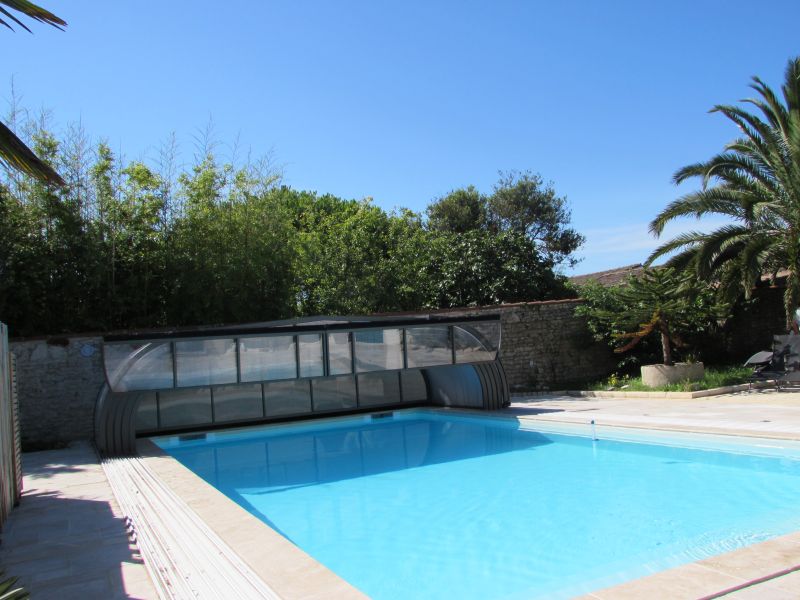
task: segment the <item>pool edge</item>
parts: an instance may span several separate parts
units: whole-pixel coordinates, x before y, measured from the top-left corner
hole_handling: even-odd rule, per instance
[[[303,551],[199,477],[148,439],[140,439],[137,443],[137,450],[140,457],[161,482],[186,503],[260,578],[283,598],[323,599],[334,598],[362,600],[368,597],[345,580]]]
[[[367,598],[363,593],[270,528],[167,454],[153,442],[139,439],[139,452],[159,478],[177,494],[269,585],[286,598]],[[772,592],[769,598],[792,598],[789,587],[800,590],[800,530],[729,552],[590,592],[578,597],[587,600],[618,600],[647,597],[660,598],[700,598],[707,600],[757,586],[758,591]],[[798,439],[790,436],[760,435],[756,432],[725,432],[711,428],[649,427],[609,422],[603,424],[613,428],[792,441]],[[451,408],[426,409],[427,413],[452,414],[530,423],[575,425],[576,421],[551,418],[537,419],[537,415],[504,414],[500,411],[490,412]],[[236,531],[250,526],[236,523],[235,519],[245,519],[254,526],[247,536],[236,535]],[[279,564],[263,565],[265,551]],[[786,588],[779,579],[787,574],[793,578]],[[259,545],[253,541],[254,534],[266,541]]]

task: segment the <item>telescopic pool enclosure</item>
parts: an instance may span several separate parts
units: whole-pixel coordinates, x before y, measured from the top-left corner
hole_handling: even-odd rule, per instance
[[[268,422],[406,407],[431,405],[492,410],[509,404],[508,384],[498,356],[501,334],[499,315],[456,317],[420,315],[404,317],[317,317],[238,326],[166,332],[105,336],[103,347],[106,382],[99,395],[95,412],[95,440],[100,451],[107,455],[135,454],[135,436],[195,431]]]

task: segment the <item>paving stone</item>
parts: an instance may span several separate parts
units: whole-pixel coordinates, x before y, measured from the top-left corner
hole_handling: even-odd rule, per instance
[[[24,491],[20,506],[12,511],[3,531],[3,543],[0,547],[0,564],[5,566],[10,575],[18,576],[34,600],[53,598],[60,600],[124,597],[146,600],[155,599],[157,595],[137,548],[131,545],[118,507],[94,452],[88,444],[80,443],[68,449],[23,455]],[[65,470],[64,463],[72,465]],[[50,476],[54,469],[58,475]]]

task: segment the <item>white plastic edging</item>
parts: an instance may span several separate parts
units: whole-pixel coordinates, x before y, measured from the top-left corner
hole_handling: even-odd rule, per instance
[[[276,599],[280,596],[264,582],[191,509],[156,477],[140,458],[113,458],[102,461],[105,473],[121,509],[128,519],[130,528],[155,586],[161,598],[167,600],[217,600],[221,598],[233,598],[245,600]]]

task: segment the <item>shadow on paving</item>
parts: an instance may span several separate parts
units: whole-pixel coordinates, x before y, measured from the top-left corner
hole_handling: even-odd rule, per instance
[[[565,409],[548,408],[538,407],[531,405],[522,406],[511,404],[513,405],[498,412],[504,416],[527,416],[551,413],[565,412]]]
[[[24,456],[25,484],[29,489],[24,492],[19,506],[12,511],[0,535],[0,564],[8,576],[15,576],[30,593],[32,599],[56,598],[63,600],[93,598],[153,598],[153,588],[136,547],[129,539],[124,518],[112,503],[110,488],[91,448],[87,445],[76,451],[72,450],[39,452]]]

